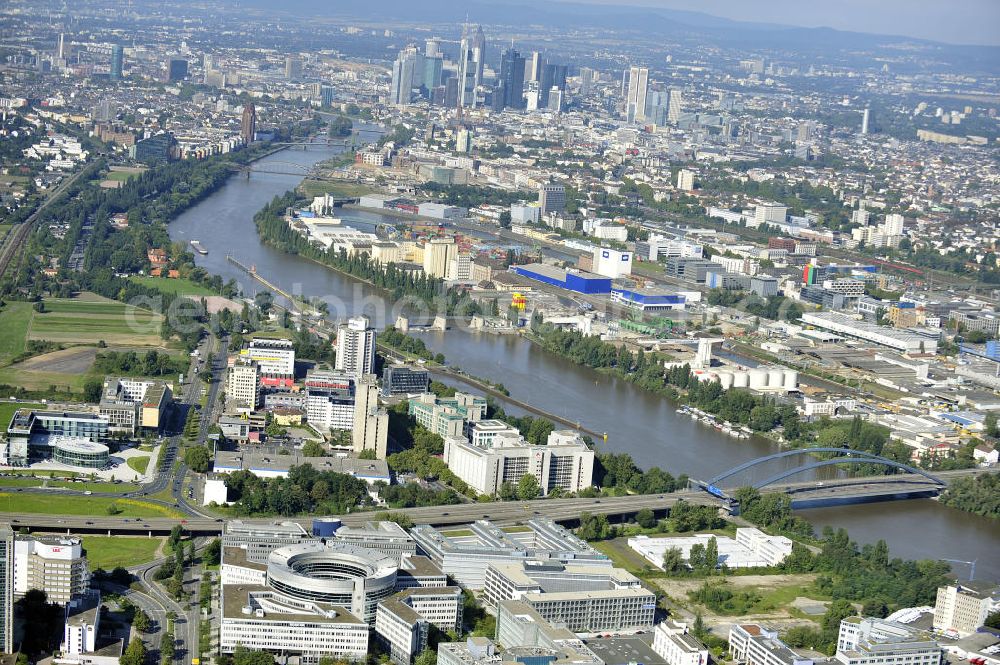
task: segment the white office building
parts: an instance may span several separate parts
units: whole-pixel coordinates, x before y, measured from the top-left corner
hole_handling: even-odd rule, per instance
[[[734,624],[730,627],[729,638],[729,659],[738,665],[814,665],[813,659],[802,656],[792,650],[779,639],[777,631],[768,629],[758,624]]]
[[[593,272],[597,274],[615,279],[623,277],[631,274],[632,262],[632,253],[627,251],[621,251],[609,248],[599,248],[594,250],[593,255]]]
[[[328,432],[332,430],[352,430],[354,421],[355,402],[353,380],[345,371],[310,370],[307,374],[304,384],[306,395],[306,416],[309,424],[321,432]]]
[[[854,618],[843,619],[840,625],[835,659],[843,665],[940,665],[943,650],[929,633],[912,628],[904,624],[876,618]]]
[[[577,492],[592,485],[594,453],[574,431],[564,430],[551,433],[545,446],[530,445],[519,437],[516,441],[512,437],[494,438],[489,448],[473,445],[464,437],[446,437],[444,459],[451,471],[482,494],[496,494],[504,483],[517,484],[524,475],[534,475],[544,496],[557,487],[569,492]]]
[[[226,399],[232,404],[251,409],[256,409],[260,402],[260,367],[256,362],[247,357],[238,357],[228,369],[226,384]]]
[[[240,356],[254,360],[259,367],[261,385],[267,387],[290,387],[294,382],[295,353],[292,341],[287,339],[273,338],[254,338],[246,348],[240,351]]]
[[[667,620],[654,627],[652,648],[663,660],[668,665],[709,665],[709,653],[707,647],[699,640],[688,633],[687,624]]]
[[[460,587],[442,587],[438,588],[418,588],[408,589],[379,604],[374,628],[376,636],[388,653],[392,662],[402,665],[408,665],[416,655],[427,648],[430,625],[442,631],[461,631],[463,612],[463,595]]]
[[[462,534],[442,532],[428,525],[418,525],[410,530],[420,550],[427,554],[435,564],[460,585],[473,589],[484,588],[487,567],[492,563],[507,563],[527,561],[541,561],[571,563],[594,566],[612,566],[607,556],[599,552],[567,530],[549,520],[531,519],[527,523],[528,530],[516,530],[506,531],[485,520],[476,521]]]
[[[656,595],[643,587],[639,579],[623,569],[600,566],[539,562],[520,562],[516,563],[491,563],[487,569],[483,597],[486,607],[495,608],[504,600],[519,600],[531,607],[549,622],[564,626],[575,632],[589,632],[649,627],[653,623],[656,605]]]
[[[80,538],[60,536],[49,536],[41,537],[19,536],[14,543],[14,595],[20,597],[32,589],[44,590],[50,603],[68,604],[72,599],[85,593],[90,584],[90,574]]]
[[[346,324],[340,326],[338,330],[335,368],[354,377],[359,377],[365,374],[371,374],[374,368],[376,337],[375,328],[371,326],[368,316],[351,317]]]
[[[953,631],[963,636],[974,633],[983,626],[986,618],[991,613],[1000,609],[1000,593],[993,584],[991,589],[972,583],[964,585],[947,585],[938,589],[934,611],[933,628],[939,631]]]
[[[659,538],[642,535],[628,539],[628,546],[652,564],[662,568],[665,551],[672,549],[679,549],[683,558],[689,560],[691,549],[696,545],[706,546],[710,540],[715,539],[718,551],[718,565],[730,568],[765,567],[780,565],[792,550],[792,540],[782,536],[771,536],[755,528],[738,528],[735,539],[711,534],[697,534],[689,536]]]
[[[785,224],[788,207],[777,203],[760,203],[755,207],[754,226],[759,226],[762,224],[774,225],[775,224]]]

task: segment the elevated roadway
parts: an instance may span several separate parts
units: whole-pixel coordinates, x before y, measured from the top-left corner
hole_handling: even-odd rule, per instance
[[[605,514],[612,518],[630,516],[643,509],[665,511],[680,500],[699,505],[727,506],[727,502],[698,489],[670,493],[616,497],[548,499],[409,508],[391,511],[407,515],[414,523],[445,527],[461,525],[484,519],[503,524],[519,522],[536,517],[547,517],[558,522],[575,523],[584,512]],[[12,513],[0,513],[0,522],[9,522],[15,530],[23,528],[33,531],[114,535],[166,535],[178,524],[194,536],[212,536],[222,532],[226,520],[198,515],[181,518],[158,517],[138,518]],[[760,489],[764,493],[787,493],[792,497],[793,505],[890,499],[935,495],[942,489],[940,485],[912,475],[895,475],[787,483]],[[377,511],[365,510],[340,516],[346,525],[358,525],[373,519]],[[944,481],[990,471],[985,469],[968,469],[937,473]],[[243,519],[249,523],[269,523],[280,517],[263,519]],[[309,528],[312,517],[293,519]]]

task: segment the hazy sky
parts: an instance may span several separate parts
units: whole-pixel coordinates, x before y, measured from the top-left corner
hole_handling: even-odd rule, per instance
[[[959,44],[983,44],[1000,45],[1000,0],[573,0],[592,3],[653,6],[702,12],[731,19],[810,27],[824,27],[873,33],[903,35]]]

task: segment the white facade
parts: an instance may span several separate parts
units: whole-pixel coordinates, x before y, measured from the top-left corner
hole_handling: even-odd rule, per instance
[[[787,206],[775,203],[761,203],[756,206],[754,220],[756,226],[763,224],[784,224],[787,216]]]
[[[943,650],[928,634],[900,623],[874,618],[859,619],[851,618],[842,621],[840,625],[835,659],[843,665],[940,665]]]
[[[707,665],[709,661],[709,653],[707,647],[696,638],[688,633],[686,624],[671,621],[667,620],[657,625],[653,632],[652,648],[664,661],[668,665]]]
[[[777,631],[770,630],[758,624],[732,624],[728,638],[730,660],[742,665],[813,665],[814,661],[799,655],[784,644],[778,637]]]
[[[82,542],[79,538],[63,537],[48,537],[36,539],[31,537],[17,537],[14,546],[14,595],[22,596],[31,589],[39,589],[45,591],[49,602],[65,604],[88,589],[90,581],[89,571],[82,547]]]
[[[294,368],[295,354],[292,341],[284,339],[265,339],[261,338],[252,340],[247,348],[241,351],[240,355],[253,360],[257,363],[260,369],[262,383],[269,383],[266,379],[292,379],[294,375]]]
[[[802,323],[826,330],[860,339],[890,348],[903,353],[918,353],[935,354],[937,349],[937,339],[887,327],[874,325],[845,315],[833,312],[804,313],[801,318]]]
[[[698,544],[705,546],[714,537],[718,551],[718,565],[724,565],[730,568],[765,567],[779,565],[792,551],[792,540],[782,536],[771,536],[755,528],[738,528],[735,539],[709,534],[697,534],[690,536],[659,538],[644,536],[628,538],[628,546],[653,564],[662,568],[664,555],[668,549],[680,549],[683,559],[688,560],[692,546]]]
[[[332,429],[349,430],[353,429],[355,405],[352,379],[347,373],[318,370],[312,370],[307,373],[304,385],[306,392],[306,416],[309,423],[321,432],[326,432]]]
[[[226,396],[229,401],[236,402],[254,409],[258,406],[260,399],[260,369],[257,363],[248,358],[237,358],[233,365],[228,368],[226,384]]]
[[[448,437],[445,441],[445,461],[451,471],[482,494],[496,494],[504,483],[517,484],[524,475],[534,475],[544,496],[557,486],[568,492],[577,492],[592,485],[594,454],[573,431],[553,432],[545,446],[530,445],[519,438],[516,443],[508,437],[494,440],[491,447],[474,446],[463,437]]]
[[[992,596],[974,589],[957,585],[949,585],[938,588],[934,611],[933,628],[940,631],[954,631],[963,636],[974,633],[983,625],[986,618],[990,613],[1000,608],[1000,596]]]
[[[631,274],[632,262],[632,252],[622,251],[606,248],[597,248],[593,254],[593,272],[597,274],[615,279]]]
[[[350,318],[346,325],[341,325],[338,330],[335,365],[336,369],[345,372],[354,377],[372,373],[374,365],[376,338],[376,331],[370,324],[370,320],[364,316]]]
[[[677,188],[684,191],[689,191],[694,190],[695,178],[695,174],[691,171],[686,169],[682,169],[678,172],[677,181]]]

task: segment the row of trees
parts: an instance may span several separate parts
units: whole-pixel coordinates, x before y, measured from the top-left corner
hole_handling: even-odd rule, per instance
[[[1000,517],[1000,474],[983,474],[975,477],[966,477],[955,479],[940,497],[940,501],[946,505],[976,514],[995,518]]]

